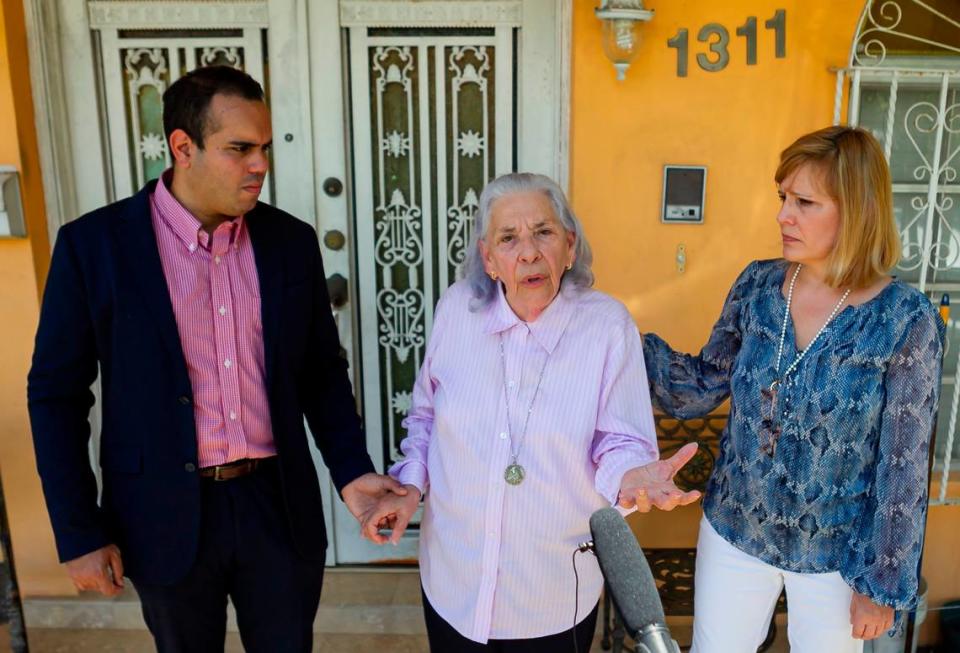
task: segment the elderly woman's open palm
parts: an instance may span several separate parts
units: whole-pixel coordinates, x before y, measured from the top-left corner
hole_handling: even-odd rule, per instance
[[[678,471],[695,456],[699,445],[695,443],[689,443],[668,459],[661,459],[627,471],[622,478],[618,503],[625,508],[635,507],[641,512],[648,512],[654,507],[663,510],[671,510],[680,505],[687,505],[699,499],[701,494],[699,491],[684,492],[675,485],[674,478]]]

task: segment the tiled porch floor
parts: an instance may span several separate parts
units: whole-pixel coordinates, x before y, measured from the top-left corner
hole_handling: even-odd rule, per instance
[[[414,570],[349,570],[335,569],[328,572],[315,629],[315,653],[425,653],[427,646],[419,611],[420,601],[419,577]],[[151,639],[139,618],[135,595],[131,592],[113,601],[104,601],[91,597],[58,601],[29,601],[27,607],[31,653],[146,653],[154,650]],[[689,619],[671,623],[674,636],[683,644],[690,644]],[[243,649],[237,632],[227,632],[226,653],[241,653]],[[780,638],[770,653],[786,653],[785,633],[785,628],[780,628]],[[0,653],[9,652],[7,630],[0,626]],[[591,653],[601,653],[598,624],[598,634]]]

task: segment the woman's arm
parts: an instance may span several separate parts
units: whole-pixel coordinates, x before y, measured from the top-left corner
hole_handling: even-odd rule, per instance
[[[668,510],[697,501],[700,492],[684,492],[675,485],[673,478],[677,472],[696,452],[697,444],[690,444],[668,460],[658,460],[659,455],[641,343],[631,318],[627,314],[615,345],[607,354],[599,395],[597,422],[591,453],[592,459],[597,466],[595,489],[612,504],[627,509],[635,507],[645,513],[653,507]]]
[[[884,379],[885,403],[882,413],[874,484],[859,526],[854,532],[851,542],[855,564],[848,568],[853,577],[847,579],[855,591],[868,597],[876,604],[901,609],[911,608],[916,600],[918,573],[927,505],[928,449],[937,408],[941,377],[944,325],[932,307],[924,307],[916,316],[889,363]]]
[[[741,273],[728,294],[720,316],[713,328],[707,343],[697,356],[676,352],[660,337],[653,333],[643,335],[643,351],[652,394],[657,405],[665,412],[674,417],[685,419],[705,416],[729,396],[730,382],[734,361],[741,347],[742,337],[740,325],[742,312],[755,288],[755,280],[758,264],[754,261]]]
[[[590,458],[598,467],[595,478],[595,489],[613,505],[617,504],[623,476],[629,470],[657,460],[659,455],[641,341],[631,318],[627,315],[612,348],[606,353],[598,401],[597,420]]]

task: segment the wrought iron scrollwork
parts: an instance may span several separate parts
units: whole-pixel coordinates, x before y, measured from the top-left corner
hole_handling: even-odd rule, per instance
[[[695,442],[700,445],[694,458],[681,469],[676,477],[677,483],[681,488],[687,491],[694,489],[704,491],[715,462],[719,446],[719,440],[727,421],[728,416],[723,413],[695,419],[681,420],[665,415],[655,415],[655,422],[660,450],[663,457],[668,457],[688,443]]]

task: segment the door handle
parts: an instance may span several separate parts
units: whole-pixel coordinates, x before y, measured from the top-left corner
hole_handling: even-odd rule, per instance
[[[347,279],[337,272],[326,279],[326,282],[331,305],[338,310],[348,302],[349,294]]]

